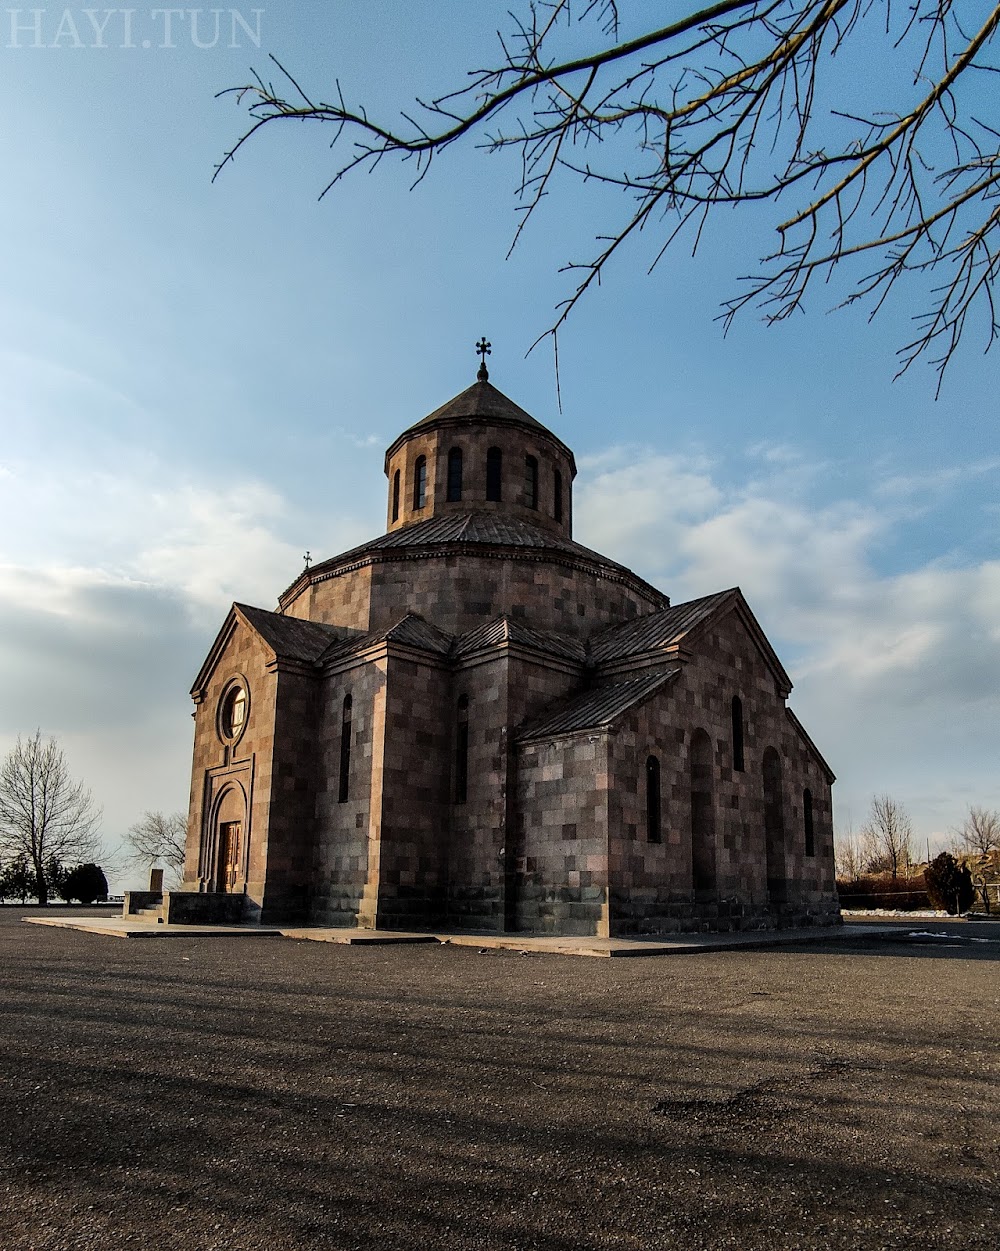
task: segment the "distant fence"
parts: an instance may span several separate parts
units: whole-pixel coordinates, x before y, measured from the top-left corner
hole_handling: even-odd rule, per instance
[[[922,877],[914,879],[861,878],[849,881],[838,881],[837,885],[842,907],[849,909],[870,910],[879,909],[905,911],[922,911],[931,907],[926,890],[916,882],[922,882]]]

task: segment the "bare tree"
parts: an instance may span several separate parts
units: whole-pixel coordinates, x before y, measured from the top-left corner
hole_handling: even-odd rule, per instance
[[[1000,812],[970,805],[968,812],[961,826],[953,832],[960,838],[962,851],[967,855],[985,856],[994,851],[1000,850]]]
[[[167,814],[157,811],[147,811],[140,820],[131,826],[125,837],[131,851],[125,860],[129,865],[149,867],[160,863],[167,868],[174,883],[179,881],[184,867],[187,823],[185,814],[181,812]]]
[[[371,118],[364,106],[348,103],[338,80],[330,103],[317,98],[272,57],[278,85],[255,73],[251,82],[229,89],[249,109],[251,124],[217,167],[216,175],[261,128],[282,121],[329,123],[338,160],[321,195],[350,173],[395,157],[413,161],[418,183],[436,157],[467,135],[491,152],[514,148],[520,155],[519,206],[522,215],[513,243],[547,196],[565,195],[572,179],[620,189],[625,207],[598,232],[595,252],[586,262],[565,265],[578,278],[546,334],[552,336],[623,245],[653,236],[652,264],[685,235],[695,251],[708,220],[722,210],[752,211],[754,234],[764,214],[775,234],[759,248],[759,270],[723,308],[724,322],[752,303],[773,323],[804,308],[806,297],[841,267],[849,275],[839,303],[861,302],[874,315],[897,286],[905,282],[916,330],[898,350],[900,373],[926,352],[940,379],[976,309],[988,348],[999,332],[993,293],[1000,257],[1000,135],[992,115],[1000,5],[960,0],[686,0],[665,26],[623,37],[616,0],[581,0],[577,13],[590,51],[571,53],[571,0],[531,0],[500,40],[496,60],[467,74],[465,83],[388,121]],[[863,89],[877,73],[877,104],[868,104]]]
[[[872,863],[877,864],[880,870],[889,872],[893,879],[897,878],[901,866],[908,866],[911,859],[912,825],[904,806],[887,794],[873,796],[868,817],[861,832],[871,852]]]
[[[864,850],[861,841],[854,831],[852,826],[848,826],[846,830],[837,833],[835,837],[835,860],[837,877],[843,880],[853,881],[860,877],[864,869]]]
[[[5,758],[0,769],[0,850],[13,857],[24,856],[34,875],[34,892],[40,906],[48,903],[52,866],[68,862],[80,862],[94,858],[98,848],[97,832],[102,812],[94,805],[90,790],[70,776],[65,757],[54,738],[44,738],[39,730],[23,741],[19,736],[15,747]]]

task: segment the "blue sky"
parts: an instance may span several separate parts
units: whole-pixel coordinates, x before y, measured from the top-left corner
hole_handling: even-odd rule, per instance
[[[995,356],[983,356],[974,330],[935,404],[933,374],[921,364],[894,384],[894,351],[906,337],[913,308],[895,304],[869,326],[862,311],[830,313],[836,294],[819,289],[803,317],[769,330],[750,312],[724,338],[715,314],[758,255],[747,251],[748,224],[720,220],[694,259],[677,251],[646,277],[657,241],[641,238],[576,312],[560,339],[562,411],[557,409],[551,353],[524,355],[570,287],[559,266],[582,258],[620,204],[606,193],[577,189],[547,202],[513,254],[515,161],[456,145],[412,193],[406,172],[387,166],[316,198],[335,168],[322,128],[295,126],[263,133],[213,185],[212,171],[244,121],[232,97],[215,98],[273,52],[322,96],[338,78],[348,96],[393,111],[450,85],[489,54],[506,5],[298,2],[260,9],[260,49],[243,27],[211,48],[192,46],[189,16],[175,19],[172,49],[151,7],[136,8],[131,49],[114,14],[99,49],[83,10],[44,7],[41,43],[0,8],[0,232],[0,615],[0,750],[37,726],[57,736],[104,808],[108,844],[146,809],[186,807],[190,748],[189,685],[232,599],[272,606],[309,548],[318,560],[382,531],[384,519],[383,449],[398,432],[473,381],[479,334],[492,340],[491,379],[576,449],[576,538],[634,567],[679,600],[739,583],[797,683],[790,701],[837,772],[838,824],[861,825],[872,792],[890,792],[910,809],[919,838],[939,841],[972,803],[999,808],[1000,582]],[[68,10],[84,47],[57,33]]]

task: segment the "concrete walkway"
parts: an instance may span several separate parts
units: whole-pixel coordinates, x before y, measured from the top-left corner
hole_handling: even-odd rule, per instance
[[[901,939],[907,932],[895,926],[849,922],[842,926],[783,930],[620,938],[483,933],[437,933],[365,930],[356,928],[200,925],[157,924],[118,917],[48,917],[24,916],[24,922],[121,938],[245,938],[276,937],[350,945],[437,944],[523,952],[609,958],[635,957],[773,947],[805,942],[811,943],[863,938]]]

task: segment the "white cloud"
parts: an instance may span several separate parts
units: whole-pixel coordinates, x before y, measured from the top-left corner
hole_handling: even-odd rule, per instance
[[[904,536],[912,513],[898,507],[904,483],[877,484],[868,498],[816,503],[809,485],[818,471],[788,447],[757,446],[751,455],[776,467],[776,473],[738,489],[723,488],[703,461],[615,449],[608,467],[577,495],[577,521],[581,540],[632,567],[670,593],[675,602],[739,584],[797,682],[791,701],[841,778],[836,797],[859,821],[873,791],[891,790],[911,804],[920,830],[930,832],[956,822],[969,801],[1000,808],[1000,782],[996,770],[1000,716],[1000,560],[930,559],[898,574],[878,573],[876,557],[884,546]],[[930,476],[940,485],[989,470],[984,465],[944,467]]]

